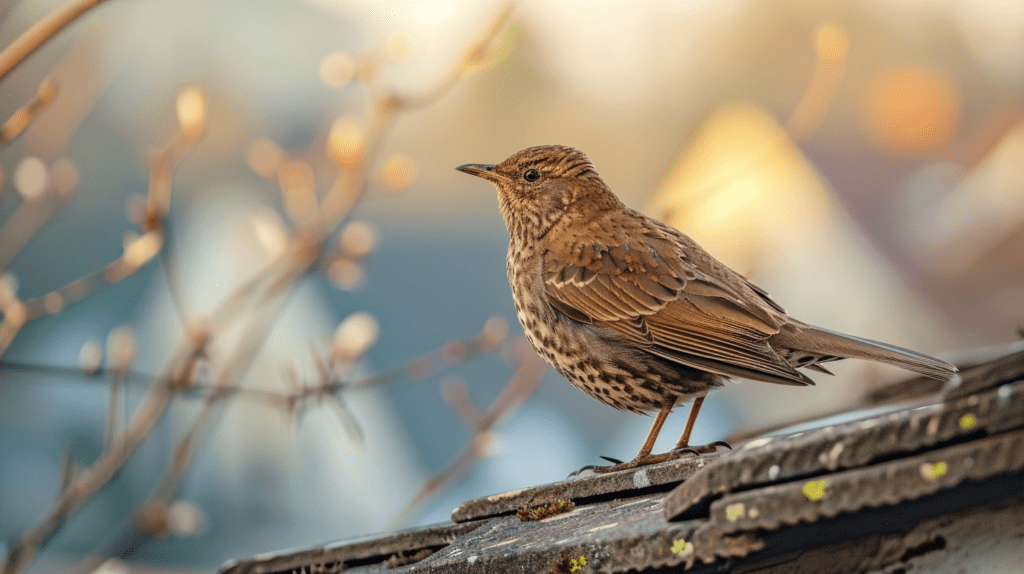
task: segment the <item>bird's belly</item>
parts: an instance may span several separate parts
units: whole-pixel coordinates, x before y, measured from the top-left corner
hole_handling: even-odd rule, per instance
[[[686,392],[691,390],[666,379],[678,377],[680,373],[662,365],[660,360],[644,352],[617,347],[616,343],[600,335],[596,327],[575,322],[549,309],[545,312],[539,305],[523,304],[517,304],[517,316],[531,345],[545,361],[577,388],[604,403],[617,409],[638,413],[645,413],[662,409],[668,404],[675,405],[704,392]]]

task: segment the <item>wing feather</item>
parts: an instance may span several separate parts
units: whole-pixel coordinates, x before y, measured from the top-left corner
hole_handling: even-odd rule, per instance
[[[596,225],[592,228],[596,236],[592,243],[548,247],[543,259],[546,292],[555,308],[570,318],[614,331],[636,342],[650,353],[671,361],[720,374],[770,382],[799,385],[814,384],[809,378],[797,371],[775,352],[767,341],[786,319],[764,291],[754,288],[739,275],[721,276],[729,270],[702,251],[690,253],[697,245],[681,234],[666,235],[662,227],[651,226],[641,229],[609,231],[613,227]]]

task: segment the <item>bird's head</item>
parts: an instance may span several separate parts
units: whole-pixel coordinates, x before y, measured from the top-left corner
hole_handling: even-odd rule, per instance
[[[506,224],[514,240],[533,241],[540,239],[570,210],[583,211],[603,210],[618,205],[618,200],[597,173],[591,161],[583,152],[567,146],[547,145],[528,148],[518,152],[496,165],[470,164],[459,166],[457,170],[489,180],[497,189],[500,208]]]

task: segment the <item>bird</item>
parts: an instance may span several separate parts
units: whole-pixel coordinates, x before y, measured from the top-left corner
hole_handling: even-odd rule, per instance
[[[635,458],[609,467],[599,467],[599,472],[621,470],[669,460],[687,452],[698,454],[713,452],[718,445],[689,446],[691,432],[707,393],[733,378],[795,386],[815,384],[801,369],[831,374],[822,364],[846,358],[865,359],[897,366],[933,378],[946,380],[958,371],[952,364],[911,350],[810,325],[792,317],[762,289],[709,254],[686,234],[625,205],[602,179],[587,154],[566,145],[543,145],[520,150],[498,164],[462,164],[456,170],[488,180],[496,189],[500,211],[511,238],[505,264],[518,319],[530,344],[547,363],[578,389],[613,408],[639,414],[655,414],[653,425]],[[653,445],[672,409],[693,400],[685,428],[673,451],[653,456]]]

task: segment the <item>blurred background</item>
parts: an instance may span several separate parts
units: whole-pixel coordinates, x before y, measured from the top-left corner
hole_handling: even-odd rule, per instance
[[[0,142],[0,359],[0,540],[10,551],[99,460],[110,471],[52,533],[31,571],[208,571],[229,558],[441,521],[465,499],[557,480],[605,455],[628,460],[640,446],[651,420],[606,408],[542,367],[522,345],[504,269],[507,236],[490,185],[453,170],[462,163],[495,163],[530,145],[560,143],[583,149],[625,203],[675,225],[766,290],[791,314],[810,323],[931,353],[1013,342],[1024,316],[1024,4],[991,0],[889,1],[524,0],[513,6],[487,1],[188,1],[101,2],[0,79]],[[694,443],[854,407],[867,389],[905,375],[876,365],[850,362],[808,389],[738,382],[709,397],[695,430]],[[62,3],[53,0],[0,1],[0,44],[6,47]],[[671,418],[655,450],[671,449],[685,421],[685,408]],[[119,438],[141,442],[131,456]]]

